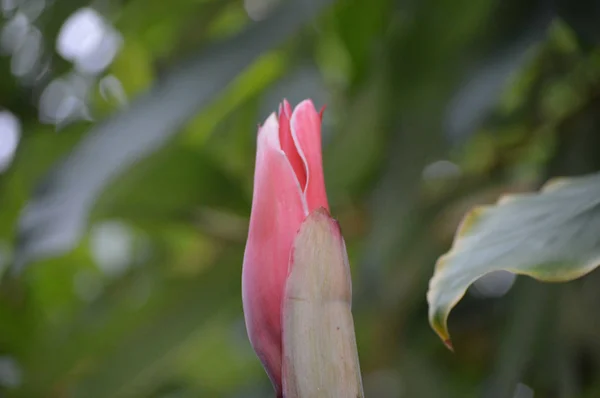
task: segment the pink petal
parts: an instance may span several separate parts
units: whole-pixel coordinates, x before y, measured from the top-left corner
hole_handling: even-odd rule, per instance
[[[290,104],[285,98],[283,101],[283,110],[285,111],[289,121],[292,115],[292,109]]]
[[[258,135],[253,201],[248,238],[244,258],[242,277],[242,296],[246,325],[251,344],[259,357],[278,393],[281,393],[281,302],[287,276],[290,252],[294,238],[306,214],[306,205],[302,196],[300,187],[291,165],[281,148],[277,118],[274,113],[267,120]]]
[[[306,184],[306,171],[304,162],[301,158],[296,148],[296,146],[293,140],[290,128],[290,118],[292,113],[290,103],[286,100],[284,100],[283,105],[280,105],[279,114],[279,137],[282,149],[285,153],[294,170],[296,176],[303,191]]]
[[[328,202],[326,192],[323,172],[321,148],[321,117],[310,100],[305,100],[298,105],[294,110],[290,122],[291,126],[292,136],[296,145],[299,155],[305,162],[307,171],[307,182],[304,191],[304,195],[306,199],[309,213],[316,209],[323,207],[329,211]]]
[[[326,105],[323,105],[320,111],[319,112],[319,116],[322,123],[323,117],[323,115],[326,109]]]

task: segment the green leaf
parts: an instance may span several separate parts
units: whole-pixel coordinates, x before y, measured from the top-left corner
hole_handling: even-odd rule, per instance
[[[189,217],[191,210],[198,206],[205,206],[235,211],[244,215],[249,207],[249,199],[236,180],[226,173],[218,163],[200,150],[192,150],[176,145],[168,145],[155,155],[138,163],[128,172],[117,178],[98,198],[93,216],[100,218],[113,217],[130,220],[146,227],[160,220],[165,221]],[[161,195],[161,192],[168,192],[168,195]]]
[[[565,282],[581,277],[600,265],[600,173],[574,178],[563,178],[552,180],[543,187],[540,193],[533,193],[503,196],[496,205],[473,208],[464,218],[459,228],[450,251],[438,259],[427,296],[429,307],[429,320],[432,327],[450,348],[450,338],[447,326],[447,318],[452,309],[464,295],[468,287],[480,277],[494,271],[503,270],[549,282]]]
[[[201,274],[182,278],[164,278],[147,268],[114,286],[92,306],[81,310],[78,315],[55,325],[46,322],[35,329],[37,336],[29,341],[30,347],[23,361],[28,380],[13,396],[20,397],[49,396],[67,382],[73,390],[70,396],[90,398],[117,397],[149,397],[151,391],[171,377],[180,377],[184,370],[173,368],[184,359],[182,355],[191,344],[206,336],[215,322],[227,326],[240,315],[241,301],[238,278],[230,277],[238,269],[242,247],[232,247]],[[230,377],[242,379],[254,362],[253,356],[247,360],[231,352],[217,359],[219,368],[229,365]],[[30,267],[25,271],[39,273],[52,267]],[[200,369],[198,384],[206,385],[201,376],[206,376],[205,369]],[[235,366],[226,361],[238,361]],[[149,295],[144,300],[145,290]]]

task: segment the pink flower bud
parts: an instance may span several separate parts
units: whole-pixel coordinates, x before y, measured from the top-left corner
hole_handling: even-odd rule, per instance
[[[293,111],[286,100],[280,107],[278,117],[273,113],[258,131],[253,201],[248,238],[244,258],[242,277],[242,297],[246,326],[251,343],[280,397],[282,393],[282,306],[293,242],[303,222],[310,213],[321,207],[329,210],[323,174],[321,148],[321,117],[310,100],[304,100]]]

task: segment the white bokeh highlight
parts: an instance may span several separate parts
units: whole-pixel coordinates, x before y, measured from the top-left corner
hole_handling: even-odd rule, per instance
[[[34,74],[36,73],[43,50],[43,36],[39,29],[31,27],[26,34],[20,46],[13,51],[13,56],[11,60],[11,70],[12,74],[18,77],[23,77]]]
[[[91,8],[82,8],[70,16],[63,25],[58,35],[56,47],[58,53],[65,59],[72,62],[81,73],[98,74],[108,67],[118,52],[122,44],[122,39],[119,33],[111,26],[105,20],[101,15]]]
[[[17,49],[21,47],[26,38],[31,27],[29,19],[22,13],[16,13],[4,26],[0,34],[0,50],[3,55],[12,55]]]
[[[133,232],[129,226],[119,221],[105,221],[94,226],[91,232],[91,250],[92,256],[100,269],[109,277],[116,277],[122,275],[132,264],[134,260],[134,243],[135,237]]]
[[[534,398],[534,393],[533,389],[526,385],[522,383],[518,383],[516,387],[515,392],[513,398]]]
[[[281,0],[244,0],[244,7],[250,19],[254,21],[260,21],[265,19],[270,13],[273,9]]]
[[[115,76],[111,74],[104,77],[99,81],[99,88],[100,94],[105,101],[110,102],[114,101],[120,106],[125,106],[128,102],[126,93],[120,80]]]
[[[461,168],[456,164],[447,160],[439,160],[428,165],[423,169],[422,176],[423,180],[434,180],[454,178],[459,177],[462,173]]]
[[[75,73],[73,73],[62,78],[55,79],[48,84],[40,96],[39,101],[39,117],[41,122],[56,125],[59,129],[76,120],[92,120],[89,108],[87,104],[87,100],[94,82],[93,78],[81,76]]]
[[[0,173],[6,170],[13,160],[21,135],[21,125],[17,117],[10,112],[6,111],[0,111]]]
[[[0,7],[4,16],[8,16],[9,15],[16,10],[17,6],[18,0],[0,0]]]
[[[22,382],[22,371],[20,367],[16,361],[12,357],[8,356],[0,356],[0,385],[10,389],[14,389],[20,386]]]
[[[27,0],[25,1],[21,0],[19,3],[19,12],[23,13],[32,21],[33,21],[40,17],[46,6],[47,1],[45,0]],[[54,1],[52,0],[47,0],[49,1]]]

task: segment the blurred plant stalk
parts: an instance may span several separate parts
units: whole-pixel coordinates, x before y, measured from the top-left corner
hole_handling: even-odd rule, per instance
[[[364,397],[351,308],[352,289],[350,271],[345,245],[338,223],[330,217],[326,209],[318,209],[310,214],[302,225],[294,241],[290,262],[290,274],[287,281],[283,303],[283,337],[283,393],[285,398],[338,398],[345,397],[360,398]]]

